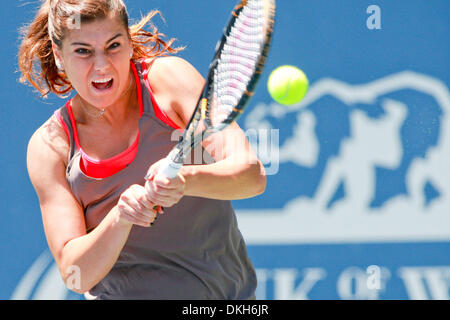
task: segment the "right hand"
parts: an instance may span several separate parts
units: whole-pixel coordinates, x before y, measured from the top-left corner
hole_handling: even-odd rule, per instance
[[[142,185],[132,185],[120,195],[117,207],[118,211],[119,219],[126,222],[144,227],[150,227],[156,219],[160,209],[146,197],[148,193]]]

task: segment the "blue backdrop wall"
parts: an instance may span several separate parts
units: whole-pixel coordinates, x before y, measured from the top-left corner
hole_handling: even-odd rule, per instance
[[[415,1],[353,0],[340,1],[328,0],[279,0],[275,37],[267,68],[247,112],[239,121],[265,165],[268,175],[267,192],[256,198],[234,202],[241,230],[248,244],[250,255],[257,269],[259,282],[257,293],[258,299],[450,299],[450,172],[450,97],[448,87],[450,80],[450,6],[447,0]],[[0,227],[0,299],[78,299],[77,295],[69,293],[62,284],[46,244],[37,198],[27,176],[25,159],[27,143],[31,135],[64,101],[53,96],[44,101],[32,90],[19,83],[17,70],[18,28],[33,18],[39,2],[21,0],[0,2],[0,24],[4,39],[1,56],[0,161],[0,204],[3,212]],[[217,40],[235,1],[192,1],[126,0],[131,18],[135,21],[151,9],[161,9],[165,19],[155,18],[154,23],[167,35],[178,39],[177,44],[188,46],[180,55],[205,75]],[[310,81],[310,89],[303,102],[291,107],[282,107],[272,101],[265,86],[270,71],[283,64],[296,65],[304,70]]]

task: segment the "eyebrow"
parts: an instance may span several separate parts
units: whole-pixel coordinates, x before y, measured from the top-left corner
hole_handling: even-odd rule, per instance
[[[79,45],[84,46],[91,46],[90,44],[79,42],[74,42],[70,44],[72,45],[70,46],[75,46]],[[119,33],[117,34],[107,41],[106,43],[108,43],[121,36],[123,36],[123,34],[121,33]]]

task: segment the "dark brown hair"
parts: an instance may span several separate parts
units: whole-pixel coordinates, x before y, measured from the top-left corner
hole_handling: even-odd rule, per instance
[[[69,30],[78,23],[89,22],[94,20],[112,16],[117,16],[128,32],[134,51],[132,59],[149,58],[175,53],[183,49],[171,47],[176,39],[171,39],[167,42],[162,39],[166,36],[158,32],[157,28],[150,23],[153,17],[161,12],[152,10],[136,24],[129,27],[129,19],[126,7],[122,0],[44,0],[32,23],[20,29],[22,39],[18,56],[18,64],[21,72],[20,83],[28,82],[40,92],[43,98],[51,92],[62,96],[71,92],[73,88],[69,80],[63,71],[58,70],[52,50],[52,42],[61,47],[62,41]],[[143,29],[150,24],[151,32]]]

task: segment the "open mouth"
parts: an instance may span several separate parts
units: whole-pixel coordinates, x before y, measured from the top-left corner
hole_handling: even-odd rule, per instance
[[[95,80],[97,81],[92,81],[92,84],[95,89],[100,90],[106,90],[112,87],[113,83],[114,80],[111,78],[104,78],[106,79]]]

